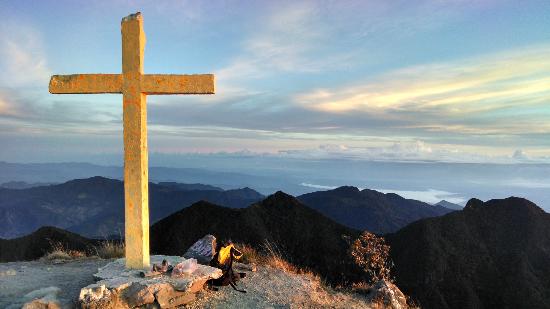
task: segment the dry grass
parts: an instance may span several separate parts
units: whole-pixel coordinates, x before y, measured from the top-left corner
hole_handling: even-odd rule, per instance
[[[248,244],[235,244],[236,248],[240,250],[243,254],[241,262],[247,264],[254,264],[262,266],[265,266],[281,270],[286,273],[297,274],[303,275],[313,280],[317,280],[323,284],[325,284],[317,274],[308,269],[296,266],[287,259],[285,258],[283,253],[275,243],[265,240],[259,251]]]
[[[44,255],[41,259],[49,261],[60,260],[70,260],[82,258],[86,257],[86,253],[81,251],[67,249],[62,243],[58,242],[54,243],[51,243],[52,250]]]
[[[66,261],[85,258],[90,257],[97,257],[105,259],[109,259],[118,258],[124,257],[125,253],[125,249],[124,242],[118,241],[113,241],[107,240],[102,242],[97,246],[92,249],[91,252],[95,251],[95,256],[93,253],[91,254],[81,251],[75,250],[71,250],[67,248],[62,244],[58,242],[51,243],[51,251],[45,254],[41,259],[47,261]]]
[[[97,246],[96,249],[97,256],[101,258],[106,259],[121,258],[125,256],[125,246],[124,242],[107,240],[107,241],[102,242],[101,245]]]

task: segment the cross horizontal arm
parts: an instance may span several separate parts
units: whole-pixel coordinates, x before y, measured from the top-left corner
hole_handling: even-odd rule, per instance
[[[73,75],[56,75],[52,76],[49,86],[49,92],[53,94],[83,94],[106,93],[122,93],[122,74],[75,74]]]
[[[147,74],[142,76],[141,85],[141,92],[148,94],[166,95],[173,94],[215,94],[214,74],[182,75],[160,74]]]

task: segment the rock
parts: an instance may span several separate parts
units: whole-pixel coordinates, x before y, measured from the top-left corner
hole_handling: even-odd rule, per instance
[[[61,290],[57,287],[47,287],[30,292],[26,294],[23,298],[27,301],[22,307],[22,309],[60,309],[61,306],[57,297]]]
[[[177,291],[172,287],[168,285],[164,285],[156,292],[155,296],[160,308],[171,308],[187,304],[194,300],[196,296],[195,295],[196,293],[188,291],[184,292]]]
[[[17,271],[13,269],[8,269],[8,270],[0,272],[0,277],[3,276],[13,276],[17,275]]]
[[[374,284],[367,295],[367,298],[372,302],[383,306],[383,308],[402,309],[409,308],[405,296],[396,285],[386,280],[380,280]]]
[[[134,282],[127,288],[123,291],[122,296],[127,303],[130,308],[135,307],[147,304],[152,304],[155,300],[155,296],[150,288],[138,282]]]
[[[216,279],[222,276],[222,271],[217,268],[199,264],[194,272],[178,277],[172,277],[166,274],[156,277],[140,277],[140,270],[126,269],[124,259],[119,259],[100,268],[94,276],[98,282],[81,289],[79,300],[80,308],[90,309],[131,308],[137,307],[154,308],[170,308],[189,303],[195,299],[195,294],[203,288],[205,282],[210,279]],[[172,266],[186,260],[185,258],[174,256],[151,256],[151,263],[159,263],[165,258]]]
[[[256,264],[252,263],[248,264],[238,263],[239,262],[235,262],[233,263],[234,269],[235,271],[239,272],[248,271],[252,272],[256,272],[257,270]]]
[[[216,238],[212,235],[208,234],[194,243],[186,252],[183,256],[186,258],[194,258],[201,264],[208,265],[211,260],[215,254],[216,246]]]

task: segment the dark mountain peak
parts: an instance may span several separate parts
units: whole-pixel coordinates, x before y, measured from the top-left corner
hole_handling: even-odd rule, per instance
[[[467,211],[477,209],[483,206],[484,202],[476,198],[471,198],[467,203],[463,210]]]
[[[542,209],[532,202],[524,198],[512,196],[504,199],[494,199],[484,202],[478,199],[474,198],[470,199],[467,204],[464,210],[469,211],[480,209],[490,209],[490,211],[522,211],[534,212],[536,213],[540,212],[545,213]]]
[[[257,203],[258,204],[264,206],[270,207],[270,206],[274,207],[285,206],[292,206],[298,204],[300,204],[298,200],[293,196],[281,191],[277,191],[277,192],[271,195],[270,195],[263,200]]]
[[[110,185],[116,183],[120,183],[123,181],[108,178],[101,176],[93,176],[93,177],[81,179],[76,179],[68,181],[60,185],[81,185],[83,184],[88,185],[92,184],[93,185]]]
[[[190,209],[194,209],[201,208],[201,209],[208,208],[223,208],[223,207],[210,202],[206,200],[201,200],[197,202],[196,202],[189,206]],[[177,212],[181,212],[185,210],[185,208],[184,208],[181,210]]]
[[[356,187],[352,186],[341,186],[330,191],[341,194],[355,194],[361,191]]]
[[[245,188],[233,189],[225,191],[226,193],[231,194],[236,194],[243,197],[258,199],[262,199],[264,196],[255,190],[248,187],[243,187]]]
[[[487,201],[484,205],[491,208],[503,208],[507,210],[516,210],[529,212],[534,213],[545,213],[545,211],[534,203],[524,198],[512,196],[504,199],[495,199]]]
[[[260,194],[255,190],[249,187],[243,187],[245,188],[235,189],[237,190],[249,193],[253,193],[261,195],[262,194]],[[230,191],[232,190],[227,190]]]
[[[470,199],[463,211],[456,211],[441,217],[419,220],[393,234],[385,235],[391,249],[391,256],[395,266],[396,282],[405,293],[418,300],[421,307],[434,308],[548,308],[550,297],[547,293],[533,293],[533,291],[550,291],[550,268],[547,263],[550,259],[550,215],[528,200],[516,197],[502,199],[495,199],[484,202],[478,199]],[[437,280],[426,280],[426,278],[437,278]]]
[[[71,233],[67,231],[53,226],[44,226],[39,228],[34,232],[32,233],[39,234],[58,233]]]
[[[0,239],[0,262],[4,262],[36,259],[53,250],[57,244],[61,244],[66,249],[71,250],[84,251],[90,253],[94,252],[94,247],[98,242],[95,240],[88,239],[74,233],[56,227],[46,226],[38,229],[32,233],[18,238],[5,240]]]

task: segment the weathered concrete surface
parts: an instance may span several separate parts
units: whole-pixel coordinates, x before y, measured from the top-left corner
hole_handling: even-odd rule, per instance
[[[110,261],[99,259],[80,259],[58,264],[42,261],[33,261],[0,263],[0,308],[15,309],[21,309],[24,304],[34,302],[35,307],[41,305],[58,303],[61,308],[74,308],[74,302],[78,300],[80,289],[95,282],[93,275],[97,272],[98,268],[106,265]]]
[[[122,43],[122,74],[91,74],[57,75],[52,76],[49,89],[51,93],[63,94],[94,93],[123,93],[124,167],[125,211],[126,267],[136,269],[149,268],[149,222],[148,199],[148,160],[146,94],[213,94],[215,90],[213,74],[196,75],[143,75],[144,50],[146,41],[143,29],[143,19],[139,12],[123,18],[121,23]]]
[[[143,278],[139,277],[140,270],[126,269],[124,259],[119,259],[99,269],[94,276],[98,281],[81,289],[79,303],[82,308],[132,308],[144,305],[157,305],[161,308],[170,308],[189,303],[195,299],[195,294],[201,290],[207,280],[221,277],[222,273],[220,269],[198,264],[197,269],[191,274],[175,277],[167,275],[151,278]],[[182,262],[185,258],[174,256],[150,256],[153,263],[160,264],[164,258],[172,265]]]
[[[55,75],[51,77],[49,88],[51,93],[64,94],[80,94],[121,93],[122,91],[122,74],[75,74],[73,75]]]
[[[214,94],[215,90],[215,78],[213,74],[176,75],[166,74],[147,74],[142,77],[141,84],[141,89],[143,93],[158,95],[179,93],[190,94]]]
[[[136,14],[134,18],[124,18],[121,25],[122,37],[123,111],[124,159],[125,214],[125,245],[126,266],[130,268],[149,268],[149,222],[148,199],[148,157],[147,132],[146,95],[140,92],[140,78],[143,73],[143,65],[145,41],[145,34],[143,30],[141,14]]]

